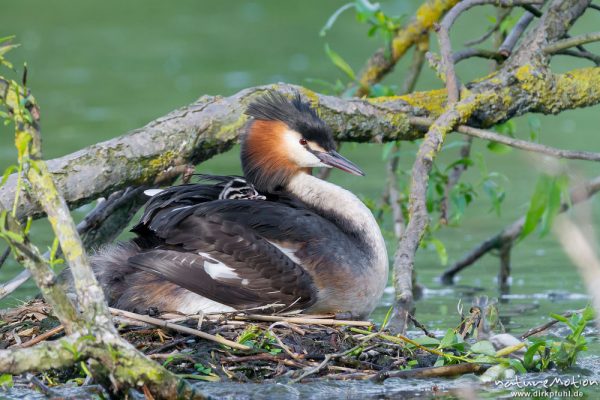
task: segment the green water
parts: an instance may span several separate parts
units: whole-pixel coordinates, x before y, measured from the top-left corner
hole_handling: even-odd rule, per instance
[[[317,34],[332,12],[346,2],[307,0],[301,2],[263,1],[180,1],[171,3],[157,0],[113,1],[76,3],[68,0],[41,1],[21,0],[1,3],[0,36],[15,34],[22,47],[11,56],[17,66],[26,60],[29,66],[29,85],[41,105],[45,156],[52,159],[96,142],[113,138],[150,121],[205,94],[229,95],[245,87],[281,81],[317,87],[306,82],[306,78],[333,80],[344,77],[328,61],[323,49],[326,41],[357,70],[381,42],[366,37],[366,28],[356,23],[351,13],[343,14],[325,40]],[[585,289],[576,271],[552,236],[541,238],[534,235],[514,249],[511,296],[503,300],[500,313],[509,316],[506,326],[511,332],[519,333],[546,320],[548,313],[580,308],[586,304]],[[487,157],[489,168],[508,176],[507,195],[501,217],[492,212],[484,194],[469,209],[460,228],[446,228],[438,236],[447,245],[450,263],[485,238],[494,234],[524,213],[539,171],[547,167],[529,154],[514,151],[507,155],[490,154],[481,142],[474,147]],[[426,287],[426,295],[417,305],[417,316],[432,329],[442,329],[457,324],[456,305],[459,299],[469,303],[474,293],[498,297],[495,280],[499,263],[495,257],[487,256],[462,274],[457,288],[444,288],[435,279],[444,270],[434,251],[419,251],[416,263],[419,282]],[[541,141],[546,144],[573,149],[600,151],[598,136],[599,117],[597,107],[541,117],[542,125]],[[384,166],[379,145],[349,145],[344,146],[343,153],[366,170],[367,179],[335,172],[331,179],[366,198],[379,198],[384,182]],[[455,48],[484,30],[493,9],[483,7],[460,19],[452,36]],[[198,170],[211,173],[239,173],[238,149],[202,164]],[[15,160],[11,131],[3,126],[0,130],[0,165],[2,169]],[[484,60],[459,64],[458,74],[465,81],[481,75],[490,68]],[[573,34],[595,30],[600,16],[591,11],[578,22]],[[411,16],[419,1],[382,2],[386,8]],[[591,163],[567,162],[568,168],[584,177],[597,176],[597,166]],[[45,222],[35,223],[34,238],[42,247],[48,246],[51,237]],[[589,66],[586,62],[561,57],[552,65],[556,71]],[[416,89],[440,88],[441,84],[427,68]],[[36,292],[29,283],[0,306],[15,304]],[[409,171],[416,149],[414,143],[403,146],[401,167]],[[407,57],[386,80],[387,84],[400,84],[408,63]],[[10,261],[0,271],[0,281],[6,280],[20,269]],[[522,138],[528,138],[527,116],[517,120],[517,131]],[[450,146],[441,156],[443,162],[456,158],[457,148]],[[375,317],[380,318],[391,301],[391,293],[387,293]],[[596,227],[600,221],[600,200],[591,202]],[[471,169],[464,178],[476,182],[479,172]],[[389,255],[395,250],[395,240],[388,234]],[[84,214],[84,209],[74,213],[78,219]],[[452,135],[449,144],[462,138]],[[591,44],[588,49],[598,51],[600,47]]]

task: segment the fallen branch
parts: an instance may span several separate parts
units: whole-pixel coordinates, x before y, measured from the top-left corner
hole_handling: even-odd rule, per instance
[[[440,280],[445,284],[452,284],[455,276],[461,271],[474,263],[484,255],[493,250],[499,249],[507,243],[514,243],[521,234],[525,221],[525,217],[521,217],[510,225],[497,234],[487,239],[477,246],[449,268],[441,275]],[[588,199],[600,191],[600,177],[596,177],[580,187],[573,188],[570,193],[570,202],[566,202],[561,205],[560,213],[570,209],[570,204],[575,205]]]
[[[409,370],[386,371],[376,374],[372,379],[376,381],[382,381],[388,378],[436,378],[444,377],[444,378],[462,375],[469,373],[480,373],[484,372],[492,366],[488,364],[466,363],[462,363],[452,365],[436,367],[417,368]]]

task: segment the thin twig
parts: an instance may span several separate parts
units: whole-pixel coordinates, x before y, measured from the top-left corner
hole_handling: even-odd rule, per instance
[[[432,338],[435,338],[435,335],[427,330],[427,328],[415,318],[412,314],[408,313],[408,317],[415,326],[416,327],[422,330],[425,335]]]
[[[464,357],[455,355],[450,353],[445,353],[439,350],[426,347],[407,337],[403,335],[399,334],[393,336],[386,334],[378,333],[377,337],[378,336],[383,339],[396,343],[403,344],[408,343],[424,351],[441,357],[453,359],[459,361],[470,361]],[[371,334],[371,332],[362,329],[354,328],[349,328],[353,332],[364,334]]]
[[[394,231],[395,235],[398,239],[402,236],[405,226],[404,216],[400,202],[400,194],[398,186],[398,182],[397,171],[399,163],[399,146],[395,143],[392,149],[390,158],[386,164],[387,180],[387,184],[382,197],[382,204],[389,204],[391,209],[394,223]],[[429,47],[429,35],[425,34],[415,47],[410,68],[404,79],[400,93],[405,94],[412,92],[415,87],[425,61],[425,56]]]
[[[506,58],[510,56],[517,42],[534,18],[534,14],[528,11],[521,16],[521,17],[517,23],[513,28],[504,41],[498,49],[498,53],[502,55]]]
[[[30,347],[55,335],[63,331],[65,327],[61,324],[56,327],[45,332],[26,342],[17,347],[19,347],[23,348]]]
[[[574,50],[570,49],[566,49],[555,53],[554,55],[564,55],[569,56],[586,59],[592,61],[596,66],[600,66],[600,56],[587,51],[583,52],[583,51]]]
[[[171,348],[189,340],[189,337],[182,337],[170,341],[167,343],[150,351],[145,354],[147,355],[153,355],[161,353]]]
[[[250,347],[216,336],[194,329],[187,327],[170,323],[166,321],[148,316],[113,308],[108,308],[113,315],[122,316],[147,323],[153,325],[200,337],[226,346],[241,350],[250,350]]]
[[[494,60],[499,63],[502,63],[506,58],[502,53],[496,52],[483,49],[469,48],[457,52],[453,54],[453,62],[456,64],[466,59],[474,57],[487,59]]]
[[[237,356],[227,357],[221,358],[220,362],[227,363],[245,363],[253,361],[269,361],[283,364],[287,366],[298,368],[305,368],[305,365],[296,361],[287,359],[282,357],[282,355],[274,355],[267,353],[258,354],[247,356]]]
[[[268,328],[269,333],[274,337],[278,345],[291,357],[296,360],[301,359],[300,355],[297,354],[291,351],[288,346],[285,345],[278,336],[272,329],[277,326],[284,326],[290,329],[291,329],[291,325],[289,323],[281,321],[277,321],[270,325]]]
[[[0,299],[4,298],[12,293],[17,289],[31,277],[31,273],[29,269],[25,269],[12,279],[4,284],[0,286]]]
[[[501,13],[497,19],[496,23],[485,33],[481,37],[465,42],[464,45],[468,47],[482,43],[490,37],[498,30],[500,26],[504,21],[510,14],[511,10],[509,9],[501,9]]]
[[[448,182],[446,184],[444,190],[444,194],[441,200],[440,205],[440,222],[444,225],[448,223],[448,201],[450,197],[451,192],[454,187],[458,182],[462,174],[467,168],[466,164],[460,163],[454,166],[448,178]],[[460,155],[461,159],[465,159],[469,157],[471,149],[472,142],[472,138],[470,136],[466,143],[461,147],[460,151]]]
[[[2,267],[10,254],[10,247],[7,247],[3,253],[0,257],[0,268]]]
[[[249,315],[237,315],[232,318],[236,320],[251,320],[273,322],[281,321],[284,322],[300,324],[311,324],[337,326],[355,326],[370,327],[374,325],[370,322],[366,321],[340,320],[332,319],[327,319],[296,317],[286,317],[270,315],[257,315],[251,314]]]
[[[423,34],[431,30],[436,22],[459,1],[455,0],[428,0],[421,5],[411,20],[396,32],[388,48],[382,48],[378,50],[369,58],[357,79],[359,83],[358,86],[357,96],[367,95],[372,85],[380,81],[393,69],[396,64],[406,53],[413,45],[419,41]]]
[[[572,37],[558,41],[547,46],[542,50],[546,54],[553,54],[560,51],[573,47],[579,46],[584,44],[593,42],[600,41],[600,32],[592,32],[594,33],[589,33]]]
[[[590,161],[600,161],[600,153],[581,151],[574,151],[561,149],[517,139],[501,135],[492,131],[475,128],[465,125],[459,125],[454,129],[458,132],[471,136],[500,143],[524,150],[535,152],[558,158],[576,159]],[[425,127],[429,127],[434,121],[421,117],[412,117],[409,119],[411,124]]]
[[[553,320],[528,330],[520,336],[521,339],[525,339],[531,336],[539,333],[544,331],[548,329],[560,321],[553,319]],[[566,318],[570,318],[573,314],[578,313],[580,313],[584,310],[576,310],[578,311],[562,313],[564,314],[561,315]]]

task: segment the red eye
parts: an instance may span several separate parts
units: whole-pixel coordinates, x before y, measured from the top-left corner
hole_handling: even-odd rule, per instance
[[[304,146],[307,145],[307,140],[303,138],[302,137],[299,141],[300,144]]]

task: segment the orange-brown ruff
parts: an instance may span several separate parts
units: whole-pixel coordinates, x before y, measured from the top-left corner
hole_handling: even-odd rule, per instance
[[[262,311],[301,310],[309,312],[349,312],[358,317],[365,317],[375,308],[387,282],[388,260],[384,241],[376,221],[369,209],[352,193],[338,186],[312,176],[311,169],[317,167],[334,167],[356,175],[364,175],[358,167],[336,152],[331,131],[312,108],[298,96],[290,100],[275,92],[257,99],[248,106],[247,114],[251,117],[241,138],[241,162],[245,177],[221,176],[203,176],[204,182],[176,186],[152,193],[139,223],[132,230],[137,236],[128,242],[108,246],[93,257],[93,265],[112,306],[143,311],[152,307],[181,313],[216,312],[251,309]]]

